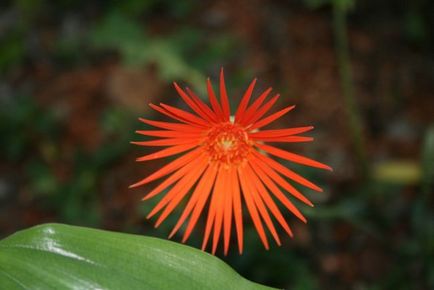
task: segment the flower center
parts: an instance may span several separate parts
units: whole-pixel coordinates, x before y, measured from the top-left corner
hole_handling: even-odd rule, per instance
[[[244,161],[252,147],[251,142],[246,131],[238,125],[229,122],[217,125],[208,132],[203,146],[208,153],[212,162],[219,162],[229,166],[230,165],[238,165]]]

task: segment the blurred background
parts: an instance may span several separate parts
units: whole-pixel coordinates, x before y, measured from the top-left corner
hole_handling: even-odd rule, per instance
[[[249,219],[246,226],[245,253],[239,257],[235,245],[227,257],[219,256],[246,278],[271,286],[288,289],[434,289],[434,218],[433,214],[434,146],[434,2],[429,0],[399,1],[308,0],[278,1],[234,0],[229,1],[111,0],[106,1],[46,0],[17,0],[0,2],[0,238],[39,223],[58,222],[166,238],[178,216],[179,210],[156,230],[145,216],[160,198],[143,203],[140,198],[156,184],[129,191],[128,186],[162,166],[167,160],[136,164],[134,159],[151,151],[128,144],[140,138],[133,131],[146,127],[137,121],[137,117],[165,119],[149,109],[148,103],[161,101],[183,107],[170,82],[176,81],[204,96],[206,76],[216,81],[220,67],[224,66],[233,109],[252,78],[259,77],[255,95],[270,85],[282,95],[275,109],[295,103],[297,108],[277,123],[278,128],[314,124],[315,142],[283,147],[332,165],[335,170],[331,173],[284,163],[322,186],[324,194],[302,189],[316,204],[314,209],[298,204],[309,220],[306,226],[288,213],[287,217],[295,233],[294,239],[284,238],[282,247],[273,246],[270,251],[264,250]],[[188,244],[199,245],[203,231],[202,223]]]

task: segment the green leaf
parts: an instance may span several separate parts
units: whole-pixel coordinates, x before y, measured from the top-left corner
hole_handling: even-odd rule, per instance
[[[46,224],[18,232],[0,242],[0,288],[5,289],[272,289],[244,279],[231,268],[218,258],[196,249],[170,241],[149,237],[119,233],[59,224]]]

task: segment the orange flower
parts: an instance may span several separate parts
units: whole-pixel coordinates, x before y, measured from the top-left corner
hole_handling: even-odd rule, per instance
[[[318,186],[270,158],[269,154],[284,159],[307,166],[331,170],[329,166],[299,155],[265,144],[280,142],[310,142],[313,138],[297,135],[312,130],[311,126],[272,130],[261,129],[293,109],[295,106],[289,106],[277,112],[264,117],[279,97],[279,94],[266,101],[271,89],[264,91],[249,107],[248,104],[257,79],[254,79],[246,91],[233,117],[231,117],[229,103],[222,68],[220,76],[220,103],[216,97],[209,79],[207,83],[208,94],[211,107],[206,104],[189,89],[183,90],[174,82],[177,92],[194,113],[189,112],[164,104],[150,106],[160,113],[178,121],[174,123],[154,121],[140,118],[143,123],[159,128],[158,130],[139,130],[138,134],[161,138],[149,141],[131,142],[143,146],[164,146],[168,148],[137,158],[137,161],[146,161],[170,156],[182,153],[183,154],[148,177],[130,186],[135,187],[143,185],[168,175],[165,180],[145,196],[143,201],[153,197],[170,188],[165,195],[147,216],[149,218],[162,211],[155,225],[157,228],[187,196],[188,201],[178,221],[169,237],[173,236],[185,221],[189,218],[182,242],[188,239],[206,205],[209,205],[202,250],[206,247],[212,231],[212,253],[215,253],[222,230],[224,243],[224,253],[227,254],[233,221],[236,229],[239,252],[243,251],[243,200],[265,249],[269,246],[263,223],[268,229],[278,245],[282,244],[273,223],[273,216],[289,235],[294,235],[274,200],[278,200],[299,219],[306,223],[305,218],[282,191],[282,189],[308,205],[313,206],[311,202],[289,183],[286,178],[317,191],[323,191]]]

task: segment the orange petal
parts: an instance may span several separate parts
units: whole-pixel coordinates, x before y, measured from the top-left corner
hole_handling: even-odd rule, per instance
[[[169,191],[159,202],[152,210],[148,215],[147,218],[149,218],[153,216],[170,202],[174,199],[182,198],[194,184],[197,180],[203,171],[205,166],[197,165],[188,173],[181,178]],[[171,211],[170,211],[161,216],[157,221],[156,227],[164,220]],[[201,158],[201,164],[205,164],[206,162],[205,158]]]
[[[224,212],[224,221],[223,219],[224,225],[224,254],[227,255],[229,247],[230,238],[231,234],[232,216],[233,189],[231,184],[233,175],[233,167],[230,167],[230,168],[226,170],[226,183],[223,188],[227,192],[223,191],[224,197],[224,206],[223,204]]]
[[[261,141],[263,142],[274,143],[291,143],[310,142],[314,140],[314,138],[313,137],[301,136],[288,136],[290,137],[285,137],[267,138],[261,138],[260,142]]]
[[[240,117],[240,122],[238,122],[242,125],[246,125],[247,124],[245,120],[247,120],[251,118],[255,113],[256,111],[266,98],[272,90],[272,88],[271,87],[266,90],[255,100],[251,106],[247,108],[247,109]]]
[[[281,243],[281,242],[276,230],[270,217],[268,213],[267,209],[258,193],[256,185],[257,180],[257,176],[253,173],[248,163],[245,166],[244,171],[249,181],[249,184],[251,184],[251,188],[252,196],[256,206],[258,209],[260,214],[266,225],[270,231],[276,242],[280,247]]]
[[[295,188],[291,185],[272,169],[262,162],[257,162],[256,165],[260,168],[273,180],[280,186],[290,193],[295,197],[302,201],[308,205],[313,207],[313,203],[309,200],[303,195]],[[251,161],[254,161],[253,157]]]
[[[203,111],[201,107],[195,102],[181,89],[175,81],[174,83],[175,89],[176,89],[178,93],[188,106],[198,115],[203,119],[208,121],[209,122],[211,121],[211,117],[210,119],[207,114]]]
[[[251,124],[255,122],[261,118],[262,116],[268,112],[278,99],[280,95],[278,94],[277,94],[263,106],[254,114],[249,119],[245,120],[246,125],[247,124]]]
[[[176,138],[172,138],[170,139],[163,139],[147,141],[135,141],[129,142],[132,144],[142,146],[171,146],[175,145],[188,144],[192,142],[196,142],[199,143],[199,138],[195,139],[186,139]]]
[[[152,174],[138,182],[130,186],[130,188],[131,188],[143,185],[153,181],[166,175],[176,170],[192,160],[198,157],[202,151],[201,149],[197,149],[190,152],[189,152],[175,160],[171,162]]]
[[[200,177],[204,171],[207,167],[207,161],[204,157],[200,163],[193,168],[191,172],[191,177],[190,182],[186,183],[185,187],[186,189],[187,190],[178,191],[169,202],[164,210],[158,219],[155,225],[157,227],[161,224],[174,209],[180,202],[185,196]]]
[[[222,166],[219,166],[214,188],[211,198],[206,224],[204,238],[202,244],[202,250],[206,250],[205,249],[207,245],[213,224],[214,224],[217,211],[217,207],[219,203],[219,201],[221,197],[221,193],[219,190],[221,187],[222,170]]]
[[[196,138],[201,136],[203,134],[199,132],[185,132],[177,131],[157,130],[137,130],[136,133],[141,135],[158,137],[177,138]]]
[[[224,77],[224,72],[223,68],[221,68],[220,75],[220,93],[222,109],[223,109],[224,119],[225,121],[229,121],[230,113],[230,109],[227,92]]]
[[[223,121],[224,120],[224,116],[219,104],[216,98],[215,94],[213,90],[212,85],[209,78],[207,80],[207,87],[208,95],[211,105],[219,120]]]
[[[253,191],[249,182],[249,180],[246,176],[245,172],[245,168],[240,166],[238,169],[238,174],[242,190],[242,193],[246,202],[247,208],[249,212],[255,227],[262,242],[264,246],[268,251],[269,248],[269,244],[259,215],[254,201],[252,195],[253,195]]]
[[[256,77],[250,84],[243,97],[239,105],[235,115],[235,121],[238,121],[240,117],[245,111],[245,109],[246,109],[251,96],[255,85],[257,80]]]
[[[173,113],[169,111],[164,108],[158,106],[151,103],[151,104],[148,105],[153,109],[173,119],[187,124],[193,127],[195,127],[203,129],[205,127],[202,125],[200,125],[194,122],[192,122]]]
[[[255,161],[253,159],[249,162],[251,162],[252,167],[262,181],[278,200],[290,211],[301,220],[306,223],[307,221],[306,219],[301,213],[294,205],[280,190],[270,178],[266,175],[264,171],[262,171]]]
[[[218,170],[217,166],[210,165],[210,171],[208,175],[203,177],[206,181],[206,185],[205,183],[203,192],[198,192],[197,201],[198,202],[194,204],[194,208],[192,214],[185,232],[183,238],[182,242],[185,242],[189,237],[207,201],[214,183]]]
[[[298,174],[282,165],[274,160],[256,151],[254,151],[255,156],[262,160],[262,162],[266,163],[269,166],[281,174],[309,188],[322,193],[322,189],[313,183]]]
[[[215,200],[216,204],[216,211],[214,223],[212,253],[215,254],[219,240],[223,223],[224,213],[224,208],[226,195],[227,181],[227,169],[224,168],[224,166],[221,166],[222,170],[220,172],[215,185],[213,195],[217,195]]]
[[[296,107],[294,106],[289,106],[279,111],[253,124],[249,129],[250,130],[254,130],[262,127],[267,125],[272,122],[278,119]]]
[[[200,157],[199,157],[186,164],[178,170],[156,187],[143,198],[142,200],[146,200],[151,198],[160,193],[169,186],[171,185],[182,177],[187,173],[198,164],[198,160],[200,160]]]
[[[140,121],[155,127],[171,130],[177,131],[188,132],[201,132],[204,130],[201,128],[193,127],[190,125],[179,123],[162,122],[158,121],[150,120],[143,118],[139,118]]]
[[[209,108],[207,104],[206,104],[192,91],[187,87],[186,90],[189,95],[193,100],[201,109],[213,122],[217,122],[217,117],[215,113]]]
[[[154,153],[153,153],[137,158],[136,161],[146,161],[150,160],[157,159],[173,155],[192,149],[194,147],[198,146],[198,142],[194,141],[188,144],[178,145],[167,148]]]
[[[300,155],[295,154],[275,147],[268,145],[263,144],[255,143],[255,146],[271,154],[284,159],[297,163],[304,165],[323,169],[332,170],[331,167],[319,162]]]
[[[293,234],[288,225],[277,206],[271,197],[268,191],[262,183],[259,176],[258,175],[253,169],[252,163],[251,165],[250,163],[251,169],[252,179],[255,186],[262,199],[273,215],[288,234],[292,238]]]
[[[214,182],[216,171],[214,166],[208,166],[205,172],[201,178],[186,206],[184,210],[170,234],[169,237],[170,238],[177,232],[188,216],[194,208],[200,198],[205,196],[205,202],[209,193]],[[188,228],[194,229],[194,224]]]
[[[240,187],[238,179],[237,172],[235,169],[231,169],[230,176],[229,175],[230,180],[230,184],[229,184],[233,199],[233,209],[235,220],[236,229],[238,242],[239,251],[240,255],[243,251],[243,231],[242,208],[240,191]]]
[[[204,120],[190,113],[180,109],[161,103],[160,102],[160,106],[164,108],[166,110],[174,115],[179,117],[185,120],[190,122],[206,128],[210,127],[210,124]]]
[[[260,140],[262,138],[269,138],[284,137],[302,133],[312,130],[315,127],[311,126],[306,126],[304,127],[298,127],[286,129],[266,130],[256,131],[258,132],[249,133],[249,137],[251,138]]]

